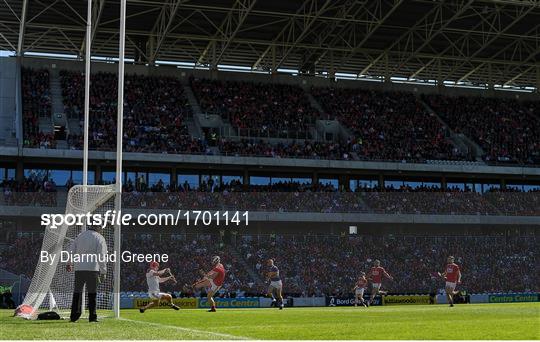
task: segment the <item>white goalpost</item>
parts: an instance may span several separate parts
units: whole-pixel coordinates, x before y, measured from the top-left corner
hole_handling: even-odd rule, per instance
[[[84,141],[83,152],[83,184],[72,187],[68,193],[65,214],[98,214],[104,217],[106,212],[116,210],[117,216],[121,210],[122,172],[122,153],[124,85],[125,30],[126,10],[126,0],[120,0],[120,29],[118,83],[117,136],[116,167],[115,185],[88,185],[88,176],[90,99],[90,74],[92,27],[91,19],[92,15],[92,0],[88,0],[87,11],[85,69],[85,92],[83,137]],[[86,225],[71,225],[63,224],[57,227],[47,226],[45,231],[41,250],[55,256],[54,261],[45,263],[38,262],[30,286],[22,304],[16,309],[16,315],[29,319],[35,319],[40,308],[57,311],[62,317],[69,317],[74,287],[74,272],[68,272],[65,263],[60,262],[61,251],[69,251],[72,242],[80,233],[86,229]],[[102,317],[107,316],[120,317],[120,268],[121,226],[118,221],[106,223],[101,232],[106,241],[109,253],[115,251],[117,258],[116,262],[108,262],[107,267],[107,273],[104,280],[99,283],[97,290],[97,303],[98,315]],[[83,294],[82,308],[85,312],[86,296]]]

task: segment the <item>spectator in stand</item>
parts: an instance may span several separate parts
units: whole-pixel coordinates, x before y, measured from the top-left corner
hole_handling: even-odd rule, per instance
[[[265,137],[280,137],[305,138],[309,137],[309,129],[320,114],[312,107],[304,91],[298,86],[279,84],[243,82],[215,81],[203,79],[197,79],[192,77],[189,81],[203,111],[212,114],[217,114],[228,120],[232,126],[239,130],[241,136],[247,135]]]
[[[13,179],[7,180],[0,182],[0,187],[3,193],[3,204],[10,206],[12,205],[23,206],[44,206],[48,207],[57,205],[56,185],[54,180],[44,177],[30,176],[25,178],[21,181],[17,181]]]
[[[426,95],[422,98],[457,133],[462,133],[476,141],[484,151],[484,160],[488,162],[516,163],[521,164],[540,164],[540,118],[534,113],[538,111],[539,103],[523,103],[514,99],[501,99],[472,96],[468,97],[451,97],[439,95]]]
[[[536,191],[525,193],[510,189],[503,191],[494,189],[484,194],[473,192],[467,187],[463,190],[451,187],[446,189],[434,186],[419,186],[415,188],[404,185],[397,188],[390,186],[382,188],[357,187],[354,193],[335,188],[332,184],[321,184],[301,183],[297,181],[282,181],[267,185],[252,185],[244,186],[240,181],[218,184],[211,179],[203,180],[197,189],[192,189],[188,183],[180,184],[172,183],[167,185],[160,180],[149,187],[142,176],[134,181],[130,179],[123,185],[123,206],[127,208],[186,209],[245,210],[274,212],[319,212],[324,213],[371,212],[385,214],[475,215],[516,215],[535,216],[540,215],[540,194]],[[22,182],[11,180],[0,183],[6,205],[43,206],[56,206],[56,184],[50,179],[25,178]],[[74,183],[69,179],[65,185],[68,190]]]
[[[246,236],[239,248],[253,271],[261,273],[260,261],[272,256],[280,266],[280,272],[286,293],[306,296],[321,295],[346,295],[354,285],[358,271],[370,269],[373,260],[378,258],[394,277],[394,281],[388,283],[388,291],[396,293],[428,293],[444,287],[444,283],[430,274],[443,266],[447,255],[455,254],[465,275],[462,288],[471,293],[515,291],[539,291],[540,277],[538,272],[531,272],[536,266],[535,251],[539,244],[534,235],[509,237],[499,236],[464,236],[456,237],[434,236],[430,237],[389,235],[381,236],[281,236]],[[264,292],[264,284],[259,284],[259,291]]]
[[[330,116],[327,118],[338,120],[353,133],[354,138],[348,143],[361,159],[368,160],[383,160],[417,162],[423,162],[429,159],[437,159],[460,160],[466,159],[447,137],[448,133],[440,122],[424,108],[412,93],[400,92],[385,92],[369,90],[336,88],[312,88],[312,93]]]
[[[168,77],[156,77],[132,75],[127,75],[125,79],[124,130],[123,148],[125,152],[184,153],[191,153],[202,154],[207,152],[206,143],[202,140],[194,138],[189,135],[185,121],[191,114],[191,110],[186,98],[183,93],[183,87],[179,79]],[[109,73],[98,73],[92,75],[91,100],[90,98],[91,116],[89,139],[91,149],[110,151],[116,149],[116,112],[117,84],[116,75]],[[83,114],[82,110],[84,102],[84,75],[80,73],[61,71],[61,81],[63,89],[64,109],[69,117],[82,118]],[[71,149],[81,149],[83,145],[82,136],[70,134],[67,140]]]
[[[463,235],[459,236],[387,235],[241,235],[237,237],[237,244],[225,244],[208,235],[167,234],[165,239],[149,234],[139,233],[123,237],[122,248],[143,253],[154,253],[156,249],[168,254],[171,261],[164,266],[169,267],[178,280],[188,283],[193,282],[198,276],[198,271],[206,266],[211,255],[221,254],[227,273],[221,296],[229,296],[233,293],[264,295],[268,286],[262,282],[263,277],[252,277],[253,273],[263,275],[263,262],[272,256],[279,264],[285,294],[296,296],[345,295],[350,293],[359,271],[370,269],[373,259],[380,259],[395,280],[387,284],[387,290],[392,293],[432,293],[444,287],[444,283],[440,278],[432,276],[433,272],[444,266],[447,255],[454,255],[464,274],[461,288],[470,293],[540,291],[540,272],[534,272],[537,268],[538,237],[534,235]],[[41,238],[21,236],[15,239],[0,255],[0,268],[31,277],[39,258]],[[121,288],[125,291],[146,291],[145,263],[122,263]],[[163,290],[168,292],[179,291],[179,286],[164,283]]]
[[[23,117],[23,127],[24,147],[39,148],[55,148],[56,144],[53,134],[41,132],[39,128],[39,117],[47,118],[50,122],[51,116],[51,106],[49,72],[45,69],[36,70],[28,68],[22,68],[22,83],[21,81],[23,109],[22,107]]]

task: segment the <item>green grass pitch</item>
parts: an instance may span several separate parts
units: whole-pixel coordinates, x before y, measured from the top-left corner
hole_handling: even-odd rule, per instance
[[[222,309],[215,313],[209,313],[203,310],[184,310],[178,311],[159,309],[140,314],[137,310],[122,310],[120,320],[105,318],[98,323],[57,321],[27,321],[11,317],[12,311],[0,310],[0,339],[146,339],[331,339],[540,339],[540,303],[509,303],[505,304],[479,304],[457,305],[453,308],[443,305],[422,305],[361,308],[345,307],[319,308],[286,308],[282,311],[275,309]]]

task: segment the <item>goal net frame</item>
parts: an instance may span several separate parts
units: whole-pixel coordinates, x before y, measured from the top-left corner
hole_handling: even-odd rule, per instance
[[[85,47],[86,51],[85,60],[85,93],[83,133],[83,184],[72,187],[68,194],[65,214],[104,214],[105,211],[114,209],[118,215],[121,211],[123,118],[124,100],[124,71],[125,49],[126,0],[120,0],[120,16],[118,74],[116,175],[115,183],[111,185],[88,185],[89,129],[90,111],[89,107],[90,93],[90,78],[92,23],[92,0],[87,0],[87,13]],[[79,226],[63,224],[55,229],[49,225],[45,230],[42,249],[57,256],[52,263],[38,263],[30,287],[23,302],[16,310],[16,315],[29,319],[36,318],[39,308],[47,308],[51,311],[55,310],[65,317],[66,311],[71,305],[71,299],[73,294],[74,272],[67,272],[65,265],[59,262],[61,250],[69,250],[72,240],[87,227],[83,225]],[[97,302],[98,310],[111,310],[115,318],[120,318],[120,271],[121,229],[120,220],[115,220],[114,224],[106,225],[102,234],[106,239],[109,253],[114,250],[117,257],[114,263],[108,265],[105,280],[98,285]],[[82,310],[85,310],[85,296],[83,292],[82,299]]]

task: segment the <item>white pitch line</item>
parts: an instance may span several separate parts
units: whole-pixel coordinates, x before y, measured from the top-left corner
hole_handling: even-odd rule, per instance
[[[131,322],[138,323],[146,324],[156,326],[170,328],[181,331],[199,334],[218,337],[227,339],[232,340],[247,340],[251,338],[242,336],[238,336],[224,333],[220,333],[188,328],[177,326],[145,321],[134,320],[120,317],[120,320]]]

